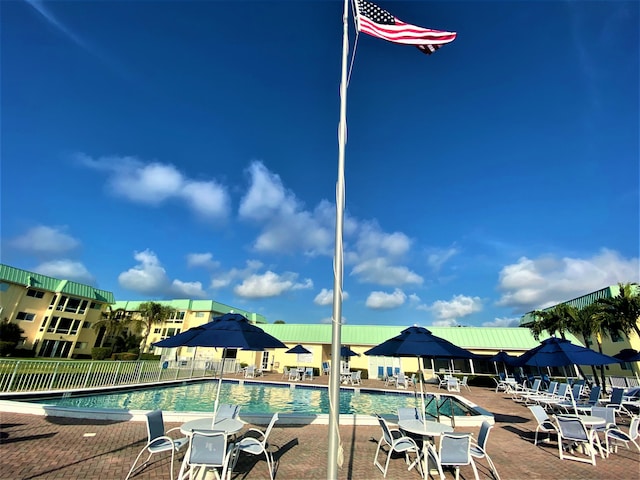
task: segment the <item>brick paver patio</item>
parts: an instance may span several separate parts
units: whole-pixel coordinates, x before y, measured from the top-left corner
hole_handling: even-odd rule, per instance
[[[50,417],[0,412],[0,479],[43,479],[123,479],[135,457],[146,441],[146,428],[143,422],[118,422]],[[536,424],[527,408],[488,388],[472,387],[470,392],[462,392],[465,397],[495,414],[496,424],[489,435],[488,450],[503,480],[520,479],[570,480],[599,479],[640,479],[640,452],[623,448],[607,459],[597,458],[597,466],[559,459],[556,440],[534,447],[533,438]],[[298,479],[326,479],[328,427],[323,425],[289,426],[280,421],[273,429],[270,440],[278,466],[275,480]],[[383,479],[382,474],[372,463],[380,431],[379,426],[340,426],[344,458],[343,466],[339,470],[339,479]],[[243,456],[232,478],[269,479],[265,459]],[[169,455],[162,454],[153,456],[151,464],[134,479],[168,479]],[[407,473],[404,461],[400,458],[391,460],[387,479],[420,479],[415,469]],[[479,460],[478,469],[482,479],[490,478],[485,460]],[[470,479],[473,475],[470,467],[462,467],[461,478]],[[367,380],[363,387],[381,387],[381,381]],[[621,424],[626,430],[630,421],[624,419]],[[458,429],[478,434],[478,429]],[[326,377],[321,377],[314,382],[326,383]],[[447,479],[453,478],[452,472],[446,472]],[[427,390],[432,391],[436,388],[428,385]],[[168,429],[179,424],[167,424]],[[180,465],[176,462],[176,473]]]

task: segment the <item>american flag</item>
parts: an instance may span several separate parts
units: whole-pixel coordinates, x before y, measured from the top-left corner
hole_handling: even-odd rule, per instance
[[[430,54],[436,51],[441,45],[452,42],[456,37],[456,33],[452,32],[435,30],[404,23],[383,9],[372,3],[364,0],[356,0],[357,6],[357,25],[358,31],[399,44],[414,45],[424,53]]]

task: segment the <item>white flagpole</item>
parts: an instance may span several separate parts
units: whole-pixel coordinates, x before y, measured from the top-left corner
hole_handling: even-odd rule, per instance
[[[343,19],[342,64],[340,91],[340,118],[338,130],[338,175],[336,187],[336,224],[335,239],[334,272],[332,328],[332,365],[330,375],[329,394],[330,398],[329,433],[327,469],[327,480],[338,480],[338,466],[342,463],[339,440],[340,371],[337,367],[340,358],[341,338],[342,304],[343,272],[343,222],[345,199],[344,167],[346,138],[347,134],[346,117],[347,75],[347,59],[349,50],[348,33],[349,0],[344,0]]]

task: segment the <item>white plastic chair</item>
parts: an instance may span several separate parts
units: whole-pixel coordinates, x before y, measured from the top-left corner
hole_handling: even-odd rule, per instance
[[[254,428],[249,429],[242,438],[235,444],[229,469],[229,476],[231,476],[241,452],[243,452],[254,455],[265,455],[268,468],[271,480],[273,480],[274,474],[274,462],[272,453],[269,451],[268,438],[274,426],[278,419],[278,413],[275,413],[272,417],[268,426],[264,432],[258,429]],[[248,436],[251,432],[257,433],[258,437]]]
[[[312,381],[313,379],[313,368],[311,367],[307,367],[304,372],[303,379],[304,380],[308,380]]]
[[[179,473],[178,480],[192,479],[197,478],[205,478],[205,470],[213,470],[214,474],[217,479],[225,479],[232,450],[232,446],[227,445],[227,437],[225,433],[220,431],[206,430],[194,430],[191,435],[189,441],[189,448],[184,459]],[[221,468],[221,472],[217,471]]]
[[[639,429],[640,425],[640,416],[633,416],[631,420],[628,432],[624,432],[618,427],[612,427],[606,430],[605,437],[607,455],[608,457],[613,448],[614,453],[617,453],[617,448],[619,443],[624,443],[628,450],[629,448],[629,443],[633,443],[640,452],[640,447],[638,440],[640,437]]]
[[[558,435],[558,430],[556,426],[552,421],[542,406],[538,405],[529,405],[528,407],[531,411],[535,418],[538,424],[536,428],[534,440],[534,445],[537,445],[538,437],[538,432],[543,432],[548,434],[549,439],[552,433]]]
[[[385,420],[381,416],[376,414],[377,418],[382,430],[382,435],[378,443],[374,459],[374,463],[381,471],[386,479],[389,462],[393,452],[404,453],[406,462],[410,471],[416,465],[421,476],[424,477],[421,462],[421,451],[414,439],[404,435],[400,430],[390,428]],[[383,444],[388,450],[387,457],[384,466],[378,461],[379,453],[383,448]],[[415,454],[415,460],[411,463],[409,455],[411,453]]]
[[[189,439],[185,437],[174,439],[166,434],[179,429],[178,427],[165,431],[161,409],[146,413],[146,419],[148,439],[147,443],[144,448],[140,451],[128,473],[125,480],[129,479],[132,474],[144,468],[148,463],[152,455],[163,452],[171,451],[171,463],[170,478],[173,479],[174,460],[175,454],[187,445]],[[137,462],[145,451],[150,452],[147,459],[141,466],[136,467]]]
[[[466,465],[471,465],[473,470],[475,479],[479,480],[477,469],[471,453],[471,434],[467,433],[462,433],[448,432],[442,434],[440,438],[439,455],[440,465],[443,467],[453,467],[456,480],[459,480],[459,475],[460,467]]]
[[[470,387],[468,384],[468,376],[463,376],[462,380],[459,383],[459,387],[464,387],[469,391],[470,391]]]
[[[486,459],[492,475],[495,480],[500,480],[500,478],[493,462],[486,451],[486,447],[490,431],[494,426],[490,424],[486,420],[482,422],[477,443],[472,442],[470,449],[471,456],[478,459]]]
[[[558,427],[558,447],[560,459],[568,459],[588,463],[596,465],[595,455],[597,443],[596,436],[596,432],[587,428],[579,418],[570,416],[558,415],[556,419]],[[583,452],[588,458],[583,457],[579,457],[571,453],[573,449],[577,449],[577,445],[581,447]]]

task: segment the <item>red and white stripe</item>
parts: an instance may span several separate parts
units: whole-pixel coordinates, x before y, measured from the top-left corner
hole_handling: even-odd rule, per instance
[[[358,22],[358,30],[367,34],[387,40],[391,42],[417,46],[426,44],[441,45],[449,43],[455,39],[457,34],[453,32],[442,31],[424,28],[402,22],[395,18],[395,25],[387,25],[375,23],[365,16],[359,15]]]

